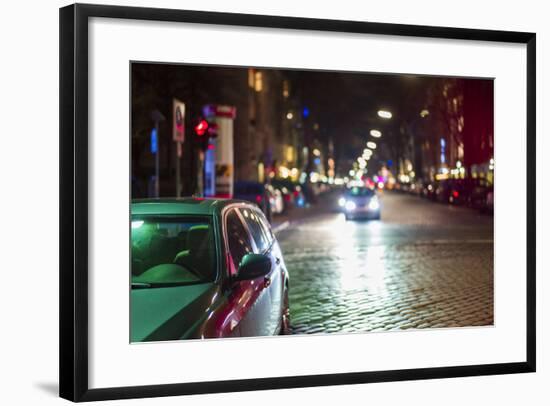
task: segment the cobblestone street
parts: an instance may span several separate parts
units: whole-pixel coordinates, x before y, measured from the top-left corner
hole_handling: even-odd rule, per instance
[[[406,329],[493,325],[493,219],[470,209],[433,203],[413,196],[386,193],[381,196],[382,216],[381,221],[346,221],[343,214],[321,209],[318,215],[293,223],[278,234],[290,278],[290,306],[292,331],[296,334],[310,333],[361,332]]]

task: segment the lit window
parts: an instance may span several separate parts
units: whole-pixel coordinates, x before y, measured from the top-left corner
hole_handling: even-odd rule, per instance
[[[256,92],[261,92],[263,88],[262,73],[260,72],[255,72],[254,77],[254,88]]]

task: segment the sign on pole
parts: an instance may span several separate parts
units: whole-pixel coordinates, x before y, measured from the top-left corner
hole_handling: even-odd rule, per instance
[[[174,98],[173,101],[173,141],[183,143],[185,138],[184,127],[185,108],[185,104],[179,100]]]

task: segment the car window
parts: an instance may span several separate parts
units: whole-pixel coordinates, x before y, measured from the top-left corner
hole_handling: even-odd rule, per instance
[[[216,252],[212,221],[211,217],[196,217],[174,218],[142,216],[133,216],[131,224],[132,288],[152,288],[209,282],[213,281],[216,276]]]
[[[227,234],[229,250],[234,263],[235,269],[238,269],[240,262],[245,255],[249,253],[253,253],[253,246],[250,237],[236,211],[232,209],[228,214],[226,220]]]
[[[243,216],[255,241],[258,252],[256,253],[263,253],[269,248],[271,244],[271,240],[269,234],[267,234],[265,229],[262,224],[259,213],[255,210],[247,208],[239,208],[240,212]]]

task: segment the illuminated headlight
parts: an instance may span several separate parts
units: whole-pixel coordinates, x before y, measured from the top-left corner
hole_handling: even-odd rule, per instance
[[[380,207],[378,199],[374,198],[372,198],[369,203],[368,208],[371,210],[378,210]]]
[[[339,197],[338,204],[340,207],[344,207],[346,203],[346,201],[344,197],[341,197],[340,199]]]
[[[352,211],[356,209],[356,204],[352,201],[348,201],[345,203],[345,207],[347,211]]]

